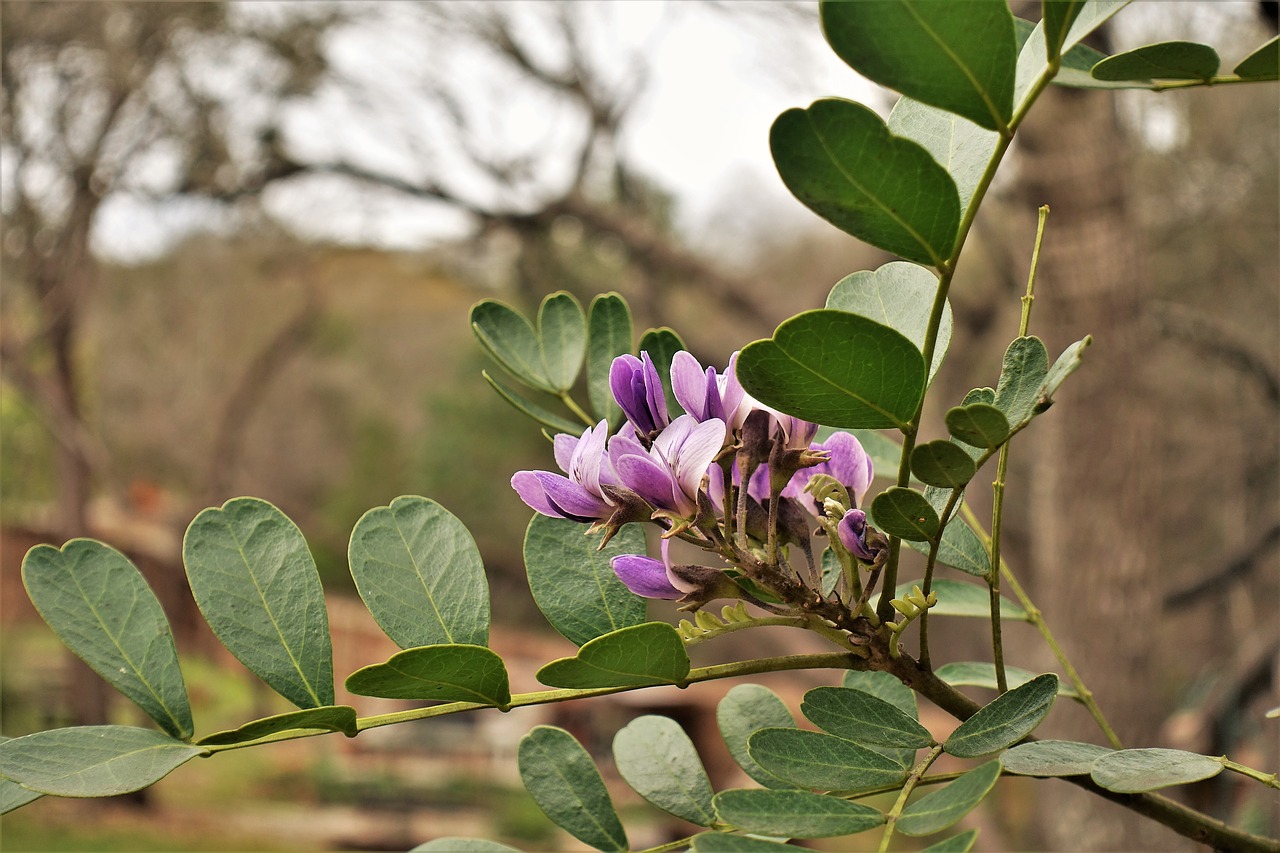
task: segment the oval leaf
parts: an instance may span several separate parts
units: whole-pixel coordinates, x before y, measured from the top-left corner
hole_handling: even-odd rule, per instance
[[[937,514],[923,494],[912,489],[894,486],[875,497],[870,506],[875,526],[888,534],[912,541],[926,541],[936,534],[940,522]]]
[[[554,389],[562,391],[572,387],[580,373],[587,346],[586,333],[586,319],[581,305],[573,295],[563,290],[546,296],[541,304],[538,316],[538,330],[544,375]]]
[[[884,824],[886,816],[872,807],[829,796],[803,791],[737,789],[721,792],[715,796],[715,811],[721,820],[745,832],[795,838],[824,838],[859,833]]]
[[[1000,758],[1005,771],[1016,774],[1039,777],[1053,777],[1089,774],[1093,763],[1103,756],[1111,754],[1114,750],[1093,744],[1077,742],[1048,740],[1019,745],[1005,752]]]
[[[991,404],[976,402],[948,409],[945,416],[945,421],[948,432],[957,439],[975,447],[996,448],[1009,437],[1010,427],[1008,420],[1002,411]]]
[[[765,404],[804,419],[837,427],[900,428],[913,418],[924,390],[924,361],[916,346],[896,331],[863,317],[840,310],[822,309],[799,314],[779,325],[771,339],[756,341],[743,348],[736,365],[737,375],[748,392]]]
[[[932,306],[938,287],[938,278],[925,267],[906,262],[892,262],[872,271],[860,271],[847,276],[836,284],[828,296],[825,307],[858,314],[897,331],[914,343],[918,349],[923,350]],[[930,382],[940,367],[950,343],[953,323],[949,300],[944,306],[929,374]]]
[[[911,470],[921,482],[931,485],[953,489],[965,486],[972,478],[976,472],[974,461],[967,453],[954,443],[946,440],[936,440],[914,447],[911,458]]]
[[[291,730],[323,730],[340,732],[349,737],[355,737],[357,733],[357,714],[353,707],[344,705],[309,709],[276,715],[249,722],[236,729],[219,732],[201,738],[196,742],[200,745],[223,745],[243,743],[256,740],[279,732]]]
[[[950,662],[938,668],[936,673],[940,679],[954,686],[972,686],[997,689],[994,664],[985,662]],[[1006,665],[1005,669],[1007,685],[1011,688],[1021,687],[1036,677],[1034,673],[1017,667]],[[1072,698],[1079,698],[1073,685],[1059,680],[1057,695]]]
[[[547,817],[585,844],[602,851],[624,851],[629,848],[626,835],[599,772],[587,751],[565,730],[549,726],[537,726],[521,740],[518,751],[519,772],[526,789]]]
[[[1082,364],[1084,350],[1093,342],[1090,335],[1070,345],[1059,357],[1049,369],[1038,393],[1035,404],[1035,413],[1041,413],[1053,403],[1053,396],[1064,380]]]
[[[1048,69],[1048,59],[1043,21],[1034,26],[1018,53],[1014,99],[1016,111],[1022,108],[1034,84]],[[1066,60],[1078,43],[1131,1],[1129,0],[1085,0],[1061,45],[1060,52],[1064,54],[1064,66],[1068,64]]]
[[[401,649],[442,644],[484,645],[488,642],[490,607],[486,574],[476,543],[463,523],[437,502],[414,496],[401,496],[387,506],[370,509],[356,523],[349,542],[349,566],[361,597],[381,628]]]
[[[158,781],[180,765],[197,756],[208,754],[208,750],[188,744],[151,729],[109,725],[55,729],[13,739],[0,744],[0,774],[31,790],[53,795],[78,798],[115,796],[142,789]]]
[[[977,758],[1003,749],[1019,741],[1033,730],[1047,715],[1056,697],[1059,681],[1055,674],[1049,673],[1037,677],[1025,684],[1001,695],[955,729],[944,745],[946,753],[963,758]]]
[[[994,404],[1004,415],[1011,428],[1016,428],[1030,420],[1034,415],[1049,369],[1047,351],[1042,341],[1036,336],[1022,336],[1012,341],[1005,353],[1002,370],[996,390]]]
[[[790,851],[794,853],[795,847],[781,842],[747,836],[716,832],[706,832],[692,838],[691,853],[779,853],[779,851]]]
[[[490,355],[510,373],[525,384],[549,392],[555,390],[545,376],[538,336],[530,322],[520,313],[500,301],[486,299],[472,307],[470,317],[471,327],[477,339]]]
[[[195,733],[190,707],[170,625],[157,598],[135,566],[120,552],[92,539],[74,539],[58,549],[48,545],[35,546],[26,554],[22,566],[23,583],[34,606],[63,643],[113,686],[138,705],[169,734],[186,741]]]
[[[408,649],[393,655],[387,662],[361,668],[346,678],[346,689],[358,695],[424,701],[469,702],[506,708],[511,700],[508,674],[501,658],[489,649],[479,645],[432,645]]]
[[[916,836],[929,835],[947,828],[960,820],[981,802],[993,788],[1001,773],[1000,761],[990,761],[964,774],[945,786],[920,798],[904,809],[896,825],[898,830],[907,835]]]
[[[885,701],[913,719],[918,720],[919,715],[917,701],[915,692],[894,676],[886,672],[850,670],[844,674],[842,682],[845,688],[858,690]]]
[[[40,792],[30,790],[9,779],[0,778],[0,815],[6,814],[43,796]],[[0,736],[0,745],[10,740],[10,738]]]
[[[536,676],[541,683],[554,687],[580,689],[640,686],[683,683],[689,672],[690,662],[679,634],[670,624],[658,622],[650,622],[620,630],[597,638],[583,645],[575,657],[555,660],[540,669]]]
[[[1138,793],[1175,785],[1200,781],[1215,776],[1225,768],[1220,759],[1176,749],[1147,748],[1119,750],[1098,758],[1091,767],[1090,774],[1093,780],[1103,788],[1120,793]]]
[[[1148,80],[1200,80],[1207,81],[1215,75],[1220,65],[1220,58],[1211,46],[1183,41],[1172,41],[1148,45],[1108,57],[1093,67],[1091,73],[1095,79],[1107,81]]]
[[[616,734],[613,743],[613,753],[617,770],[626,782],[647,801],[664,811],[700,826],[711,826],[715,820],[715,811],[712,804],[713,790],[705,769],[692,741],[680,725],[667,717],[648,715],[635,719]]]
[[[614,572],[610,564],[612,557],[623,554],[643,554],[646,550],[645,536],[641,525],[627,525],[600,551],[597,537],[584,535],[584,525],[573,520],[552,518],[538,514],[533,516],[525,535],[524,556],[530,589],[536,604],[556,630],[577,645],[614,631],[644,623],[646,616],[645,600],[631,593]]]
[[[274,506],[257,498],[236,498],[217,508],[204,509],[189,525],[183,541],[183,558],[193,595],[213,631],[233,655],[281,695],[302,708],[334,705],[331,641],[323,591],[317,569],[301,533],[293,522]]]
[[[903,96],[898,100],[890,114],[887,124],[894,135],[912,140],[925,148],[946,171],[956,186],[960,211],[967,211],[974,193],[997,147],[1000,135],[995,131],[985,129],[958,115],[919,102]]]
[[[907,770],[891,758],[841,738],[818,732],[785,728],[772,728],[755,732],[749,739],[749,751],[752,758],[768,772],[802,787],[836,791],[852,792],[885,785],[897,784],[906,778]]]
[[[596,295],[590,305],[587,324],[587,376],[589,400],[597,417],[608,420],[611,425],[619,423],[622,411],[614,399],[609,381],[609,373],[613,361],[617,356],[632,352],[632,319],[628,304],[618,293]]]
[[[821,99],[806,109],[788,109],[773,123],[769,143],[778,171],[788,189],[805,205],[838,228],[870,244],[913,261],[940,268],[952,252],[960,221],[959,199],[952,179],[924,148],[911,140],[894,137],[881,117],[863,105],[839,99]]]
[[[916,749],[934,744],[932,736],[917,720],[888,702],[859,690],[839,687],[818,687],[804,694],[801,711],[809,720],[826,732],[861,744]]]
[[[958,835],[943,840],[923,849],[920,853],[968,853],[974,846],[978,833],[978,829],[972,829]]]
[[[787,707],[777,695],[763,686],[752,684],[734,686],[720,702],[717,708],[717,721],[721,734],[732,757],[752,779],[768,788],[790,788],[795,786],[764,770],[749,754],[748,742],[751,735],[764,728],[795,728],[796,724]]]
[[[944,531],[937,558],[938,562],[950,566],[973,576],[985,578],[990,574],[990,554],[986,546],[968,524],[961,522],[949,523]],[[929,543],[921,542],[914,542],[907,540],[908,546],[925,554],[929,551]]]
[[[1253,52],[1243,60],[1233,69],[1235,74],[1240,77],[1253,80],[1275,80],[1280,79],[1280,37],[1276,37],[1267,42]]]

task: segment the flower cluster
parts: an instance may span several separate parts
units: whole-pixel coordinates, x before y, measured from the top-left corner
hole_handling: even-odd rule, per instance
[[[627,421],[611,436],[605,420],[576,437],[561,433],[554,438],[555,460],[563,472],[519,471],[510,482],[523,501],[540,514],[587,523],[606,532],[602,545],[625,523],[650,520],[663,527],[662,560],[638,554],[615,557],[611,563],[619,578],[635,593],[650,598],[680,599],[696,605],[717,597],[750,597],[733,580],[734,557],[779,541],[799,543],[814,571],[808,540],[816,519],[846,553],[866,563],[877,562],[878,543],[859,507],[874,475],[871,460],[853,434],[837,432],[815,443],[819,426],[773,410],[751,397],[736,379],[736,352],[723,372],[702,365],[689,352],[676,352],[670,368],[671,391],[684,413],[671,417],[660,375],[648,354],[618,356],[611,365],[610,388]],[[727,559],[731,571],[695,565],[672,565],[668,545],[677,536]],[[838,485],[841,499],[819,498],[805,491],[816,476]]]

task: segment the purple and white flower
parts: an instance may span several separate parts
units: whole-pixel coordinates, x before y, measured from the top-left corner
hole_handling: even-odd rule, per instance
[[[667,427],[670,421],[664,392],[658,372],[647,353],[642,353],[640,358],[627,354],[619,356],[612,362],[610,372],[610,388],[616,401],[640,436],[650,441],[655,433]]]
[[[568,477],[545,471],[519,471],[512,477],[511,485],[526,504],[543,515],[587,522],[607,520],[616,510],[604,493],[601,486],[619,484],[618,476],[606,452],[608,426],[605,420],[593,427],[588,428],[579,439],[564,433],[554,439],[554,452],[557,463]]]
[[[698,492],[712,462],[722,449],[726,435],[726,426],[723,420],[712,419],[699,423],[694,416],[687,414],[679,417],[659,433],[651,447],[646,449],[632,433],[621,432],[609,442],[609,454],[612,465],[622,485],[632,490],[657,509],[669,511],[687,519],[696,514]]]
[[[723,374],[719,376],[714,367],[703,368],[696,358],[686,351],[678,351],[672,359],[671,377],[674,396],[685,410],[699,421],[718,419],[724,421],[730,431],[740,429],[743,421],[755,403],[738,382],[735,369],[738,352],[733,353]]]
[[[682,580],[673,573],[669,556],[669,540],[664,539],[661,543],[661,560],[642,555],[622,555],[612,558],[611,565],[617,576],[634,594],[649,598],[674,600],[695,591],[695,585]]]
[[[885,545],[882,534],[868,535],[868,527],[865,511],[852,509],[846,512],[837,526],[837,532],[841,543],[847,551],[859,559],[874,564],[883,551]]]

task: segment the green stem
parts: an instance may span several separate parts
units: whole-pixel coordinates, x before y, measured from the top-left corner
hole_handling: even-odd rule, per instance
[[[588,426],[594,426],[596,422],[574,401],[567,391],[562,391],[557,395],[562,402],[572,413],[583,421]]]
[[[903,785],[901,792],[891,809],[886,816],[886,826],[878,850],[882,853],[887,851],[895,829],[896,823],[906,805],[908,798],[920,781],[924,773],[941,754],[943,749],[942,745],[937,745],[931,749],[912,771]]]
[[[1245,78],[1234,75],[1211,76],[1208,80],[1192,80],[1174,81],[1162,83],[1155,83],[1148,87],[1144,87],[1156,92],[1168,90],[1207,86],[1252,83],[1275,82],[1271,79]]]
[[[1280,789],[1280,780],[1275,772],[1267,774],[1259,770],[1232,761],[1223,756],[1218,759],[1225,768],[1255,780],[1271,788]]]

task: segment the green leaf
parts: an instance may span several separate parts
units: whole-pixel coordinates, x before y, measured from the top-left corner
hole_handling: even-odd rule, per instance
[[[1019,687],[1010,690],[997,698],[955,729],[944,745],[946,753],[963,758],[976,758],[999,751],[1019,741],[1033,730],[1047,715],[1056,697],[1059,681],[1055,674],[1049,673],[1037,677]]]
[[[539,338],[531,323],[519,312],[497,300],[486,299],[479,302],[471,308],[470,320],[473,333],[487,352],[512,375],[524,383],[540,390],[551,392],[556,390],[545,375]]]
[[[1002,370],[996,390],[994,405],[1004,414],[1011,429],[1021,426],[1032,418],[1049,369],[1047,352],[1042,341],[1036,336],[1023,336],[1013,340],[1005,352]]]
[[[1108,57],[1093,67],[1091,73],[1095,79],[1108,81],[1145,80],[1198,80],[1207,81],[1215,75],[1220,65],[1220,58],[1211,46],[1183,41],[1171,41],[1148,45]]]
[[[913,141],[893,136],[884,121],[873,111],[863,105],[839,99],[816,100],[808,109],[790,109],[780,115],[771,128],[770,144],[776,166],[787,188],[805,205],[838,228],[870,244],[908,259],[940,268],[952,252],[960,221],[959,201],[954,183],[929,152]]]
[[[831,548],[824,548],[820,559],[821,575],[821,581],[820,586],[823,594],[829,596],[833,594],[842,579],[843,569],[838,558]]]
[[[975,532],[965,523],[957,521],[949,524],[944,531],[937,558],[938,562],[977,577],[987,577],[990,571],[990,553]],[[930,543],[906,540],[906,545],[927,555]]]
[[[735,835],[719,832],[705,832],[693,837],[691,848],[692,853],[778,853],[778,851],[794,851],[796,847],[781,842],[739,835]]]
[[[1047,740],[1023,744],[1006,751],[1001,757],[1001,762],[1007,772],[1022,775],[1041,777],[1084,775],[1089,773],[1094,762],[1102,756],[1111,754],[1114,750],[1093,744],[1068,741]]]
[[[945,415],[945,423],[949,433],[957,439],[975,447],[996,448],[1009,437],[1010,425],[1003,412],[993,405],[980,402],[950,408]]]
[[[753,780],[768,788],[793,788],[792,784],[782,780],[765,770],[750,755],[748,745],[750,736],[763,728],[795,728],[796,724],[787,707],[777,695],[763,686],[752,684],[742,684],[734,687],[726,694],[717,707],[717,721],[721,734],[732,757]]]
[[[1232,70],[1238,77],[1254,80],[1275,80],[1280,79],[1280,37],[1273,38],[1251,53]]]
[[[443,837],[437,838],[412,848],[408,853],[521,853],[517,849],[494,841],[461,837]]]
[[[997,689],[997,682],[994,669],[994,664],[986,662],[950,662],[939,667],[935,672],[940,679],[953,686],[971,686]],[[1019,667],[1005,665],[1006,683],[1011,688],[1021,687],[1035,678],[1035,674]],[[1079,698],[1075,688],[1069,683],[1059,681],[1057,695],[1069,698]],[[1012,601],[1007,603],[1014,606]]]
[[[872,807],[812,792],[759,789],[736,789],[721,792],[715,796],[715,811],[721,820],[749,833],[798,838],[822,838],[855,834],[885,824],[885,815]]]
[[[182,742],[156,730],[109,725],[55,729],[8,740],[0,745],[0,775],[32,791],[66,797],[104,797],[128,793],[150,786],[193,757],[208,754],[208,750]]]
[[[489,589],[482,560],[472,535],[458,518],[434,501],[414,496],[401,496],[387,506],[370,509],[357,521],[348,544],[350,569],[360,595],[383,631],[402,649],[448,643],[484,645],[488,642],[490,614]]]
[[[826,732],[862,745],[885,746],[913,750],[934,744],[932,736],[916,719],[888,702],[860,690],[841,687],[819,687],[806,692],[801,707],[802,713],[812,722]]]
[[[1102,81],[1092,77],[1091,68],[1105,59],[1107,55],[1083,44],[1078,44],[1062,57],[1062,63],[1058,74],[1052,82],[1056,85],[1068,87],[1104,90],[1131,89],[1154,89],[1156,84],[1149,81]],[[1028,23],[1028,27],[1034,26]]]
[[[920,853],[968,853],[974,846],[978,833],[978,829],[972,829],[958,835],[943,840],[923,849]]]
[[[1036,25],[1019,51],[1018,55],[1014,98],[1015,112],[1023,107],[1030,91],[1035,83],[1049,68],[1043,22]],[[1062,44],[1061,51],[1064,55],[1064,65],[1076,45],[1127,4],[1131,0],[1085,0],[1081,7]]]
[[[599,772],[587,751],[565,730],[549,726],[537,726],[521,740],[518,751],[519,772],[526,789],[547,817],[582,842],[600,851],[624,851],[629,848],[626,835]]]
[[[1012,16],[1005,0],[971,0],[961,5],[912,0],[873,3],[823,2],[820,7],[824,34],[838,56],[866,78],[925,103],[963,116],[992,131],[1006,126],[1012,114],[1017,53]]]
[[[844,674],[842,683],[845,688],[858,690],[885,701],[913,719],[918,719],[919,715],[915,692],[889,673],[877,671],[860,671],[850,670]]]
[[[914,416],[924,389],[924,364],[918,348],[899,333],[866,318],[843,311],[826,309],[800,313],[781,324],[770,339],[755,341],[743,349],[736,364],[737,374],[745,389],[763,403],[809,421],[840,427],[880,428],[905,426]]]
[[[531,400],[517,392],[499,380],[487,371],[482,371],[482,376],[495,391],[512,406],[532,419],[557,432],[564,432],[576,435],[581,434],[584,425],[564,417]]]
[[[332,650],[323,591],[315,563],[297,526],[275,506],[256,498],[236,498],[217,508],[204,509],[189,525],[183,541],[183,558],[193,595],[212,630],[235,657],[281,695],[303,708],[334,705]]]
[[[962,775],[949,784],[920,798],[904,809],[896,825],[898,830],[907,835],[914,836],[930,835],[953,825],[976,807],[993,788],[1001,773],[1001,763],[997,760],[988,762]]]
[[[1090,771],[1093,781],[1102,787],[1120,793],[1140,793],[1170,786],[1200,781],[1215,776],[1225,768],[1220,759],[1175,749],[1147,748],[1143,749],[1129,749],[1112,752],[1095,760]]]
[[[536,604],[556,630],[577,645],[617,630],[643,623],[646,617],[645,601],[630,592],[612,570],[610,560],[616,555],[646,553],[646,543],[642,525],[627,525],[600,551],[597,537],[584,535],[584,525],[571,520],[552,518],[538,514],[533,516],[525,535],[524,556],[530,588]]]
[[[204,746],[246,743],[283,731],[296,730],[323,730],[340,732],[349,737],[355,737],[357,733],[357,715],[354,707],[342,705],[308,709],[276,715],[248,722],[236,729],[217,732],[198,739],[197,744]]]
[[[942,440],[936,440],[915,446],[911,458],[911,468],[916,477],[926,484],[953,489],[962,487],[970,481],[976,472],[974,461],[966,452],[953,442]]]
[[[938,515],[922,493],[911,489],[895,486],[876,496],[871,503],[870,508],[875,526],[886,533],[911,541],[925,541],[935,535],[939,525]]]
[[[555,390],[564,391],[573,386],[581,370],[587,347],[586,317],[578,300],[569,292],[559,291],[544,297],[538,315],[538,330],[544,374]]]
[[[912,140],[925,148],[952,179],[957,189],[959,210],[967,211],[981,178],[994,154],[999,140],[999,133],[985,129],[962,117],[903,96],[894,106],[887,122],[889,130],[896,136]]]
[[[713,790],[702,762],[689,736],[679,724],[666,717],[647,715],[634,720],[616,734],[613,743],[613,753],[617,770],[626,782],[647,801],[666,812],[700,826],[711,826],[716,818],[712,802]]]
[[[845,277],[834,286],[826,301],[826,308],[847,311],[867,318],[897,331],[923,351],[932,306],[938,287],[938,278],[928,269],[912,263],[898,261],[884,265],[874,271],[859,271]],[[929,382],[936,374],[948,349],[952,333],[952,312],[949,302],[945,302],[936,339],[936,343],[929,374]]]
[[[987,587],[955,580],[935,578],[932,583],[931,591],[937,594],[938,602],[928,610],[931,616],[945,616],[990,618],[989,592]],[[1001,596],[1001,616],[1007,620],[1029,621],[1029,615],[1018,603]],[[912,586],[923,586],[922,579],[901,584],[896,589],[894,597],[901,597],[912,590]],[[873,596],[870,603],[874,607],[879,595]]]
[[[787,728],[768,728],[752,734],[748,740],[750,756],[768,772],[802,787],[833,791],[852,792],[885,785],[897,784],[906,778],[907,770],[893,759],[867,748],[835,736],[817,732]]]
[[[680,336],[667,326],[648,330],[640,337],[639,352],[648,353],[658,373],[662,383],[669,413],[673,421],[683,410],[674,396],[670,376],[670,367],[675,353],[687,348]]]
[[[580,689],[638,686],[682,683],[689,673],[690,663],[679,634],[670,624],[659,622],[651,622],[626,628],[598,637],[582,646],[575,657],[558,659],[547,664],[538,671],[536,677],[541,683],[554,687]]]
[[[1042,17],[1047,56],[1050,59],[1060,55],[1060,50],[1072,25],[1085,6],[1083,0],[1044,0]]]
[[[40,792],[30,790],[9,779],[0,778],[0,815],[6,814],[43,796]],[[0,745],[12,739],[0,735]]]
[[[400,651],[384,663],[363,667],[346,678],[346,689],[358,695],[423,701],[470,702],[506,708],[511,699],[508,675],[502,659],[490,649],[475,645],[432,645]]]
[[[1080,366],[1083,360],[1084,351],[1092,342],[1090,335],[1085,338],[1070,345],[1059,357],[1048,371],[1037,395],[1035,410],[1037,414],[1047,409],[1053,403],[1053,396],[1064,380]]]
[[[135,702],[168,733],[184,741],[194,734],[191,710],[170,626],[158,600],[135,566],[121,552],[89,539],[72,539],[60,549],[41,544],[29,550],[22,563],[22,579],[33,605],[63,643],[120,692]]]
[[[618,356],[632,352],[632,319],[628,304],[619,294],[611,292],[595,296],[590,305],[587,324],[587,375],[589,400],[597,417],[608,420],[611,425],[619,423],[622,411],[614,399],[609,382],[609,375],[613,360]]]

